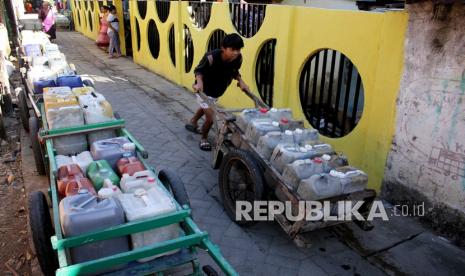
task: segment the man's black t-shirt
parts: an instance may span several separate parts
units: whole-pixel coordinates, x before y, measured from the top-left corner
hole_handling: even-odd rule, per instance
[[[221,55],[221,49],[215,49],[205,54],[198,65],[194,71],[194,75],[203,75],[203,81],[204,93],[210,97],[217,98],[223,95],[225,91],[232,81],[234,79],[238,77],[242,61],[242,55],[239,55],[237,58],[230,62],[226,62],[222,60]],[[212,56],[211,63],[208,58],[208,57],[210,55]]]

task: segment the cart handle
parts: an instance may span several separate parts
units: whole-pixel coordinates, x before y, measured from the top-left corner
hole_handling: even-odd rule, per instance
[[[241,89],[249,98],[253,100],[256,108],[258,108],[260,107],[269,109],[269,106],[265,103],[264,103],[262,99],[258,97],[249,90]],[[237,85],[239,88],[239,83]]]

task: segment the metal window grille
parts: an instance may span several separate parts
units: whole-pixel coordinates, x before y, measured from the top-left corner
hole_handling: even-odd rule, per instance
[[[147,1],[137,1],[137,6],[139,14],[143,20],[144,19],[145,19],[147,11]]]
[[[210,37],[207,48],[207,51],[209,51],[220,48],[223,39],[226,34],[223,30],[218,29],[214,31]]]
[[[170,6],[170,1],[156,1],[156,8],[158,16],[161,22],[165,23],[169,16]]]
[[[94,1],[92,0],[88,2],[90,3],[90,9],[93,10],[94,10]]]
[[[204,2],[192,1],[194,2],[189,2],[189,5],[188,12],[194,25],[198,28],[203,29],[208,25],[211,15],[212,3],[210,2]]]
[[[275,52],[276,43],[276,39],[272,39],[267,41],[266,41],[260,50],[257,59],[255,71],[255,78],[256,82],[259,92],[260,96],[265,103],[269,106],[273,106],[273,98],[274,76]]]
[[[229,4],[230,9],[231,19],[236,29],[242,36],[247,37],[252,37],[257,33],[261,26],[265,17],[266,5],[260,4],[234,3]]]
[[[160,50],[160,39],[159,32],[154,20],[152,18],[149,22],[148,27],[148,31],[147,35],[150,52],[153,58],[156,59],[158,58]]]
[[[139,24],[137,18],[133,18],[135,19],[136,37],[137,48],[138,52],[140,50],[141,42],[140,33],[140,29]]]
[[[175,44],[175,29],[173,24],[170,28],[169,35],[169,43],[170,57],[172,62],[175,67],[176,65],[176,61]]]
[[[299,83],[299,90],[301,105],[305,115],[310,124],[323,135],[330,137],[343,137],[352,131],[359,121],[362,115],[364,102],[364,93],[363,86],[359,72],[353,64],[346,56],[339,52],[331,49],[325,49],[318,52],[308,59],[302,70]]]
[[[185,68],[185,72],[188,73],[190,72],[193,64],[194,54],[194,47],[192,37],[189,29],[185,24],[184,26],[184,48],[185,46],[184,52]]]
[[[93,31],[93,26],[92,15],[91,11],[88,11],[88,24],[90,28],[90,31]]]

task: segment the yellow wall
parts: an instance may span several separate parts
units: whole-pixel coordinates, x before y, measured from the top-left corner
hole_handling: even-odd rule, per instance
[[[359,71],[363,82],[365,103],[362,117],[355,129],[343,138],[321,138],[334,146],[336,150],[347,155],[351,164],[367,172],[369,176],[369,187],[379,189],[381,185],[386,160],[394,132],[395,106],[403,64],[403,46],[408,17],[406,12],[401,11],[380,13],[356,11],[330,10],[290,6],[268,5],[264,22],[257,34],[250,38],[244,38],[245,47],[242,51],[244,62],[241,69],[242,77],[250,86],[253,91],[257,91],[254,75],[256,57],[263,43],[269,39],[276,39],[274,94],[273,102],[275,107],[291,107],[296,118],[306,120],[300,104],[298,85],[301,70],[308,58],[320,49],[329,48],[339,51],[349,58]],[[187,12],[188,2],[171,1],[169,18],[165,23],[161,23],[157,14],[154,1],[148,1],[147,14],[144,20],[139,16],[136,1],[130,1],[133,53],[135,62],[181,85],[190,88],[193,82],[193,70],[206,51],[209,37],[214,30],[221,29],[227,33],[237,32],[230,19],[229,7],[227,3],[214,3],[210,20],[205,29],[199,29],[194,26]],[[252,103],[245,97],[235,85],[231,85],[219,102],[228,107],[251,107]],[[188,26],[194,43],[194,60],[190,73],[184,73],[184,51],[183,28],[184,24]],[[160,36],[160,51],[159,58],[155,59],[151,56],[147,40],[147,26],[150,19],[155,20]],[[173,23],[175,27],[176,39],[176,68],[172,63],[169,55],[168,40],[169,28]],[[137,51],[135,22],[137,18],[141,35],[141,49]]]
[[[89,38],[95,41],[97,38],[100,29],[99,14],[100,13],[99,8],[98,2],[104,3],[104,5],[109,4],[107,0],[102,1],[92,0],[70,0],[72,9],[75,28],[76,31],[80,32]],[[123,9],[121,1],[113,1],[113,5],[117,8],[117,14],[120,25],[119,35],[120,41],[120,45],[123,56],[126,54],[125,39],[125,35],[123,25]],[[93,28],[91,30],[89,20],[89,12],[91,15],[92,24]],[[91,8],[90,2],[94,2],[93,9]],[[80,16],[81,24],[79,24],[78,17],[78,13]],[[87,9],[85,3],[85,2],[87,2]]]

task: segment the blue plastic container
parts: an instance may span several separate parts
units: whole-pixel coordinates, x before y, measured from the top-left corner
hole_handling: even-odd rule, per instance
[[[43,94],[43,89],[47,87],[56,87],[56,84],[54,80],[40,80],[35,82],[34,83],[34,94]]]
[[[84,85],[80,76],[76,75],[70,75],[68,76],[59,76],[57,79],[57,83],[56,81],[57,86],[67,86],[71,88],[81,87],[85,86]]]

